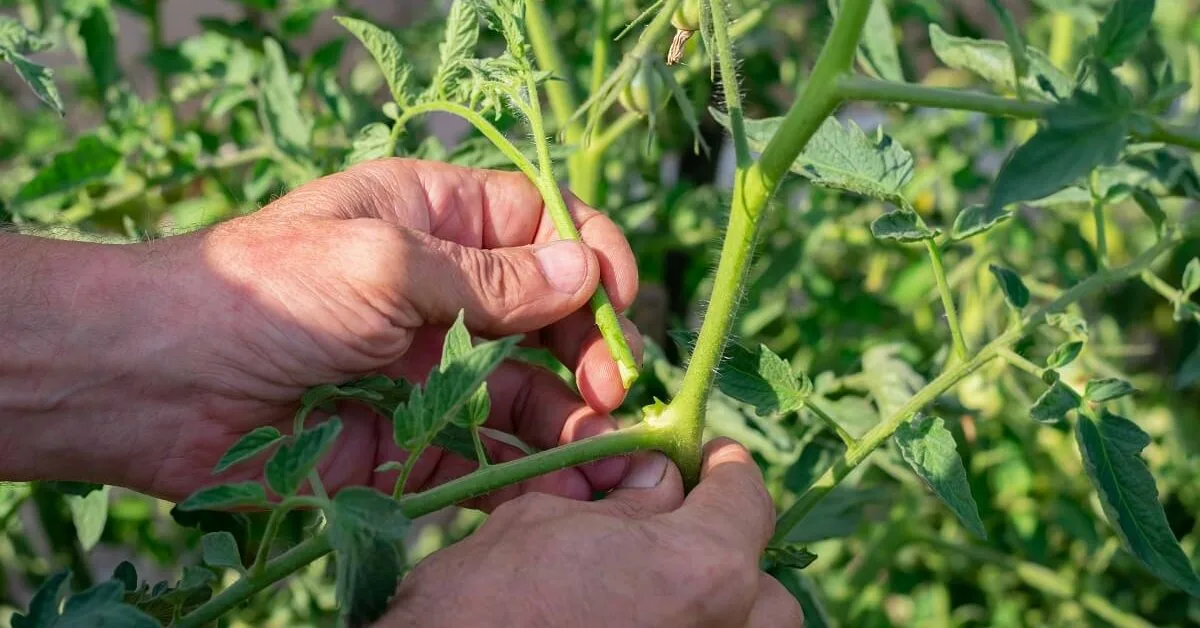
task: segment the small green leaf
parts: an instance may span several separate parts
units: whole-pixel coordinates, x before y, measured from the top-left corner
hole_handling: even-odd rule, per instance
[[[158,628],[161,624],[133,606],[124,603],[125,589],[123,582],[116,580],[110,580],[68,597],[60,613],[59,604],[69,572],[64,571],[51,576],[38,590],[30,604],[29,612],[25,615],[13,614],[12,628],[75,628],[109,626],[118,626],[122,628]]]
[[[29,60],[25,55],[42,51],[48,49],[51,45],[50,41],[38,34],[25,28],[21,23],[7,16],[0,16],[0,61],[6,61],[12,64],[19,75],[42,101],[54,109],[60,116],[65,113],[61,97],[53,81],[54,74],[52,70]]]
[[[1084,342],[1075,340],[1065,342],[1055,349],[1055,351],[1047,358],[1046,365],[1047,369],[1059,369],[1068,365],[1076,359],[1084,346]]]
[[[934,52],[941,61],[951,68],[970,71],[989,83],[1004,91],[1015,92],[1013,61],[1008,43],[992,40],[983,40],[948,35],[938,24],[931,24],[929,28],[930,41]],[[1071,77],[1055,66],[1045,54],[1034,48],[1025,46],[1025,54],[1028,64],[1028,71],[1023,75],[1022,86],[1027,92],[1046,100],[1056,100],[1071,93],[1074,83]]]
[[[205,564],[211,567],[233,569],[243,573],[245,572],[237,542],[234,536],[229,531],[219,531],[206,534],[201,538],[202,557]]]
[[[1155,0],[1117,0],[1110,7],[1100,24],[1098,33],[1092,43],[1093,55],[1111,68],[1118,66],[1131,56],[1139,47],[1149,31],[1155,6]]]
[[[951,231],[951,237],[955,240],[963,240],[987,231],[1011,217],[1011,213],[1002,209],[994,209],[984,205],[975,204],[967,207],[960,211],[956,218]]]
[[[790,170],[820,186],[842,190],[903,206],[902,188],[912,177],[914,163],[912,155],[889,136],[880,134],[873,140],[852,121],[843,126],[835,117],[829,117],[822,124],[792,165]],[[748,143],[754,150],[762,150],[777,131],[783,117],[758,120],[745,119],[745,127]],[[730,128],[728,116],[715,109],[709,109],[714,118],[725,127]]]
[[[182,511],[189,511],[230,508],[244,506],[267,506],[267,500],[266,493],[262,485],[256,482],[242,482],[219,485],[198,490],[182,502],[178,504],[177,508]]]
[[[969,531],[982,539],[986,539],[986,533],[975,501],[971,493],[966,471],[958,454],[953,436],[944,426],[941,418],[919,414],[910,421],[904,424],[896,431],[895,436],[904,459],[935,493]]]
[[[873,236],[878,239],[889,239],[901,242],[916,242],[933,238],[940,234],[939,230],[932,230],[925,226],[917,214],[909,209],[899,209],[884,214],[873,221],[870,227]]]
[[[101,490],[94,491],[85,496],[79,496],[69,495],[64,498],[70,510],[72,519],[81,548],[86,552],[91,550],[100,540],[107,522],[110,490],[108,486],[104,486]]]
[[[1048,124],[1012,153],[1000,171],[992,188],[988,206],[994,213],[1014,203],[1041,199],[1074,183],[1099,166],[1116,162],[1125,144],[1129,129],[1129,120],[1125,112],[1111,108],[1084,92],[1079,92],[1073,100],[1058,105],[1048,113]]]
[[[1086,386],[1084,396],[1089,402],[1100,403],[1120,398],[1134,393],[1138,390],[1128,382],[1117,378],[1103,378],[1089,381]]]
[[[351,149],[346,158],[346,166],[364,162],[393,156],[395,145],[391,137],[391,129],[383,123],[375,122],[362,127],[352,142]]]
[[[1068,412],[1078,409],[1081,401],[1079,396],[1069,387],[1060,381],[1055,381],[1036,401],[1030,409],[1030,417],[1039,423],[1054,424],[1065,420]]]
[[[55,154],[50,164],[38,171],[34,178],[21,187],[14,199],[18,204],[49,196],[71,192],[89,184],[106,178],[120,162],[122,157],[121,153],[94,135],[85,135],[79,139],[71,149]]]
[[[349,487],[338,492],[333,501],[333,508],[330,514],[330,540],[337,557],[337,593],[343,618],[350,626],[360,626],[373,622],[385,613],[405,567],[405,561],[400,548],[410,525],[398,502],[375,490],[363,487]]]
[[[764,557],[775,567],[794,569],[804,569],[817,559],[817,555],[808,551],[806,547],[797,543],[787,543],[782,545],[772,545],[767,547],[764,552]]]
[[[468,93],[469,89],[463,90],[457,84],[469,71],[468,64],[474,57],[474,51],[479,35],[479,11],[474,2],[467,0],[455,0],[451,6],[445,22],[444,39],[439,45],[440,61],[423,99],[433,100],[441,98],[445,99],[458,100],[457,96]]]
[[[1006,302],[1015,310],[1020,311],[1028,305],[1030,298],[1030,294],[1028,289],[1017,273],[1007,268],[989,263],[989,270],[996,278],[1004,294]]]
[[[218,462],[214,469],[212,474],[218,474],[237,464],[255,456],[269,448],[283,437],[277,428],[269,426],[263,426],[255,429],[244,435],[229,448]]]
[[[1136,203],[1142,211],[1153,223],[1158,233],[1162,233],[1162,228],[1167,219],[1167,217],[1156,198],[1147,190],[1139,187],[1134,187],[1131,192]]]
[[[410,68],[403,58],[402,48],[395,36],[364,20],[338,16],[333,18],[361,41],[378,65],[384,76],[394,101],[403,106],[411,99],[407,93]]]
[[[885,80],[903,82],[904,78],[894,31],[894,26],[888,11],[887,3],[882,0],[874,0],[871,5],[858,49],[858,62],[868,75]],[[839,13],[841,0],[829,0],[829,6],[832,14],[836,17]]]
[[[1188,262],[1183,273],[1181,291],[1184,299],[1187,299],[1200,290],[1200,258],[1194,257]]]
[[[267,129],[276,147],[292,158],[301,158],[308,153],[312,137],[312,122],[304,115],[292,83],[283,51],[278,42],[268,37],[263,40],[265,59],[262,67],[259,103]]]
[[[1150,442],[1150,437],[1131,421],[1103,410],[1098,419],[1084,415],[1076,424],[1076,437],[1087,474],[1100,497],[1105,514],[1126,549],[1154,575],[1194,596],[1200,596],[1200,580],[1172,532],[1165,513],[1159,501],[1154,478],[1139,454]]]
[[[800,410],[812,389],[811,382],[805,377],[797,377],[788,362],[762,344],[755,352],[731,342],[726,348],[722,366],[717,375],[717,385],[722,392],[737,401],[753,406],[760,416],[776,413],[785,413]],[[669,334],[681,347],[689,351],[694,346],[695,333],[675,330]]]
[[[90,12],[79,22],[79,34],[84,43],[86,58],[98,91],[101,97],[105,96],[109,87],[117,83],[121,77],[121,70],[117,62],[117,49],[116,44],[117,20],[112,8],[105,4],[94,4]]]
[[[293,495],[299,490],[300,486],[322,457],[335,442],[342,429],[342,421],[337,417],[333,417],[328,420],[299,434],[289,441],[281,444],[264,468],[267,483],[274,492],[284,497]]]
[[[460,310],[455,321],[447,331],[443,344],[440,366],[447,366],[455,360],[461,358],[469,352],[473,345],[471,335],[465,325],[465,312]]]
[[[121,561],[114,569],[112,579],[122,583],[126,591],[132,591],[137,589],[140,581],[137,572],[136,567],[128,561]]]

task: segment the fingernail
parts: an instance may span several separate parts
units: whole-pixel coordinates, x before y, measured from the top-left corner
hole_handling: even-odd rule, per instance
[[[664,454],[657,452],[637,454],[632,460],[630,468],[618,488],[627,489],[646,489],[656,487],[662,480],[665,475],[668,461]]]
[[[554,289],[560,293],[573,294],[579,291],[587,275],[587,262],[586,255],[580,243],[566,240],[561,240],[540,246],[533,251],[543,274]]]

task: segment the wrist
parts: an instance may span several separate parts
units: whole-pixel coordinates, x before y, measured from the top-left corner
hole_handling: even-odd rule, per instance
[[[70,479],[127,485],[147,445],[138,426],[165,413],[170,405],[154,384],[155,371],[171,366],[160,358],[172,343],[162,308],[164,280],[156,268],[165,262],[160,243],[137,245],[109,245],[21,236],[1,236],[0,249],[15,269],[0,281],[7,298],[0,305],[0,480]]]

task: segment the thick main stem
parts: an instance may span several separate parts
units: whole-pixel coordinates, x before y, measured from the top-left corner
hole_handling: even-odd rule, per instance
[[[821,124],[840,102],[833,89],[838,76],[850,68],[871,0],[847,0],[822,51],[809,81],[764,150],[759,161],[748,168],[739,168],[733,192],[732,208],[711,297],[681,389],[666,416],[668,420],[682,422],[677,434],[676,451],[671,452],[687,479],[694,482],[699,472],[699,449],[707,401],[736,313],[737,304],[749,265],[763,212],[789,168]]]

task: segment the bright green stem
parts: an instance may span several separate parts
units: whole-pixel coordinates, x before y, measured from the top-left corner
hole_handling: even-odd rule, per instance
[[[1099,266],[1103,268],[1108,266],[1108,251],[1105,218],[1104,214],[1105,202],[1103,197],[1100,193],[1098,170],[1093,170],[1090,176],[1089,181],[1091,196],[1091,206],[1096,234],[1096,250]]]
[[[834,88],[837,77],[849,69],[854,59],[858,40],[870,6],[870,0],[847,0],[820,55],[810,79],[763,152],[759,161],[748,168],[739,168],[735,177],[731,212],[711,297],[680,392],[665,415],[663,420],[680,422],[676,431],[681,440],[674,454],[687,482],[696,482],[699,470],[699,450],[707,401],[735,316],[737,304],[749,266],[762,214],[791,165],[820,125],[839,103]]]
[[[1066,307],[1111,285],[1137,276],[1163,254],[1178,245],[1183,239],[1179,233],[1172,233],[1124,266],[1100,271],[1064,292],[1048,304],[1022,319],[1020,323],[994,339],[969,361],[959,364],[945,372],[924,387],[895,413],[877,425],[860,439],[858,446],[851,448],[839,459],[778,518],[774,540],[782,541],[820,500],[834,488],[873,451],[885,442],[906,421],[966,377],[998,356],[1030,331],[1044,323],[1047,315],[1062,311]]]
[[[857,446],[857,440],[845,430],[826,410],[821,407],[822,402],[818,402],[815,398],[811,397],[805,401],[805,408],[811,412],[829,429],[835,432],[842,441],[848,448]]]
[[[731,124],[731,133],[734,144],[738,169],[743,170],[749,167],[752,162],[744,125],[744,117],[738,81],[736,58],[733,51],[729,28],[730,21],[727,15],[724,0],[709,3],[711,12],[716,51],[724,98]]]
[[[960,361],[966,361],[970,355],[962,333],[952,292],[945,273],[941,249],[937,243],[931,238],[925,240],[939,293],[941,298],[948,325],[950,329],[955,354]]]
[[[1044,369],[1031,361],[1008,348],[1005,347],[998,350],[998,354],[1004,361],[1013,366],[1022,370],[1031,375],[1040,379],[1044,373]]]
[[[601,459],[646,450],[663,449],[667,435],[644,424],[640,424],[629,428],[585,439],[508,462],[492,465],[422,493],[407,496],[399,500],[405,516],[415,518],[510,485],[562,469]],[[215,620],[251,596],[330,552],[332,548],[327,533],[323,532],[302,542],[266,564],[261,573],[245,576],[175,623],[173,628],[197,628]]]
[[[840,79],[833,90],[837,98],[848,100],[900,103],[925,107],[979,112],[997,116],[1003,116],[1024,119],[1035,119],[1044,117],[1053,106],[1050,102],[1022,101],[983,93],[954,89],[929,87],[913,84],[874,79],[858,76],[847,76]],[[1140,141],[1169,143],[1200,151],[1200,129],[1187,128],[1156,118],[1150,120],[1150,130],[1135,130],[1132,135]]]
[[[525,4],[525,30],[539,68],[552,73],[555,78],[546,83],[544,87],[553,117],[558,127],[567,133],[567,143],[574,143],[579,137],[571,137],[572,133],[578,135],[582,130],[579,125],[569,126],[568,122],[578,105],[576,100],[574,78],[555,41],[557,30],[546,10],[543,0],[528,0]]]
[[[416,117],[436,111],[451,113],[469,122],[497,147],[522,172],[535,184],[542,196],[547,210],[560,238],[578,240],[580,236],[554,177],[548,142],[541,118],[540,102],[532,97],[529,120],[540,167],[535,166],[498,130],[478,113],[466,107],[446,101],[424,103],[408,108],[395,123],[400,127]],[[627,389],[638,376],[639,369],[625,338],[615,311],[603,286],[599,286],[591,298],[591,303],[601,335],[615,360],[624,385]],[[528,79],[529,94],[537,94],[536,85],[531,75]]]
[[[1183,300],[1182,292],[1172,286],[1167,282],[1149,270],[1145,270],[1140,275],[1142,281],[1160,295],[1173,304],[1177,304],[1182,302],[1184,312],[1191,315],[1194,320],[1200,323],[1200,307],[1188,300]]]

